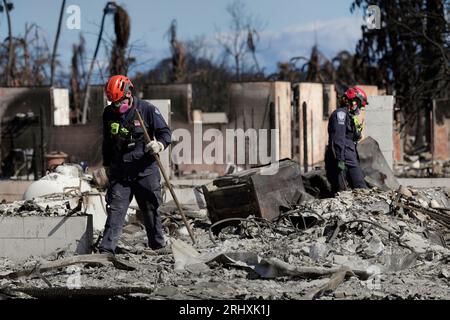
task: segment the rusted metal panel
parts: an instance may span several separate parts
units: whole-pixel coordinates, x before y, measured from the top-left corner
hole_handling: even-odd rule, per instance
[[[269,166],[266,166],[250,169],[216,179],[211,184],[203,186],[203,190],[210,218],[213,223],[223,219],[236,217],[243,218],[252,215],[272,220],[278,217],[282,208],[298,202],[305,190],[302,179],[299,164],[289,159],[285,159],[278,162],[278,170],[275,170],[272,175],[265,175],[260,172]]]

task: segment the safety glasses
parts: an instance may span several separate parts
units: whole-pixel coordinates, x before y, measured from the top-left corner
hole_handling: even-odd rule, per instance
[[[115,102],[113,102],[113,105],[116,107],[120,107],[123,103],[123,102],[126,98],[127,97],[123,97],[123,98]]]

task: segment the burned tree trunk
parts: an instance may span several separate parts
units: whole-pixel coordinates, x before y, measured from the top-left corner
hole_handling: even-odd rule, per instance
[[[249,28],[247,38],[247,46],[249,51],[251,52],[253,60],[255,65],[256,71],[260,75],[261,71],[256,55],[256,44],[259,40],[259,36],[258,32],[254,29]]]
[[[114,20],[116,39],[111,52],[110,71],[111,75],[123,74],[127,74],[128,70],[128,60],[125,56],[126,51],[130,35],[130,19],[128,13],[120,6],[116,6],[116,11],[114,16]]]
[[[12,31],[11,20],[9,12],[13,8],[12,4],[10,4],[5,0],[3,0],[4,8],[6,13],[8,26],[8,60],[6,74],[6,85],[10,87],[13,74],[12,76],[12,71],[14,55],[14,47],[13,42]]]
[[[170,36],[170,43],[172,58],[172,74],[171,78],[172,82],[176,83],[180,83],[185,81],[186,75],[186,55],[185,48],[182,42],[177,39],[177,27],[176,20],[173,20],[170,27],[168,32]]]
[[[74,44],[73,47],[73,53],[71,63],[71,71],[70,88],[71,92],[70,97],[72,109],[71,122],[74,123],[79,123],[81,120],[80,116],[81,114],[82,94],[81,85],[81,80],[82,76],[80,74],[79,67],[80,61],[82,64],[82,60],[84,53],[85,47],[84,43],[84,38],[80,36],[80,42],[78,45]]]

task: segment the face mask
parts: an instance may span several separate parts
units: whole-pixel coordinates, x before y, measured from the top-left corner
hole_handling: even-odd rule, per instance
[[[359,115],[360,113],[360,109],[358,104],[357,103],[353,103],[351,107],[350,108],[350,112],[355,115]]]
[[[125,100],[124,99],[122,103],[122,101],[115,103],[114,104],[114,105],[116,112],[123,113],[125,113],[130,107],[127,101]]]
[[[121,104],[120,107],[117,108],[118,112],[121,113],[125,113],[129,108],[129,107],[128,103],[123,103],[125,104]]]

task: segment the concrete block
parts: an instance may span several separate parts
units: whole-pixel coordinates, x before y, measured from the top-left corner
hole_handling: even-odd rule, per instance
[[[383,153],[389,166],[392,170],[393,164],[394,139],[393,136],[394,131],[393,114],[394,96],[369,96],[369,105],[366,109],[365,114],[365,122],[363,134],[364,138],[370,136],[378,142],[380,149]]]
[[[0,201],[5,200],[8,202],[18,201],[23,199],[23,195],[29,186],[33,181],[21,181],[7,180],[4,180],[0,181]]]
[[[61,241],[61,239],[51,238],[46,238],[44,239],[38,239],[39,241],[43,241],[44,245],[44,247],[43,252],[48,253],[50,253],[60,249],[68,250],[70,252],[78,252],[77,247],[78,249],[79,242],[74,242],[66,243]]]
[[[386,120],[387,122],[389,119],[386,114],[386,111],[383,111],[379,110],[381,111],[376,111],[366,112],[366,114],[365,121],[370,123],[373,124],[386,124]]]
[[[142,88],[143,95],[142,99],[155,100],[170,100],[173,112],[172,116],[175,119],[186,122],[190,122],[191,113],[192,97],[192,84],[172,84],[164,85],[152,84]]]
[[[80,221],[72,219],[68,219],[65,223],[66,233],[66,239],[72,239],[72,243],[76,243],[76,252],[80,253],[85,251],[85,253],[90,252],[90,248],[92,243],[93,237],[93,231],[92,216],[89,216],[88,221],[84,220]]]
[[[52,99],[53,109],[53,124],[57,126],[60,125],[70,125],[70,119],[69,115],[70,111],[69,104],[69,90],[65,88],[51,88],[50,91]]]
[[[228,125],[228,129],[241,128],[245,130],[251,127],[258,129],[277,129],[279,135],[275,142],[274,158],[287,157],[291,157],[291,102],[290,83],[286,82],[242,82],[231,84],[229,89],[230,121]],[[250,145],[245,152],[247,156],[253,149],[254,145]],[[242,147],[242,150],[246,148]]]
[[[55,221],[50,221],[41,217],[35,216],[30,216],[23,219],[24,231],[24,238],[44,238],[51,237],[57,239],[62,239],[66,238],[66,228],[64,223],[64,219],[59,219]]]
[[[0,220],[0,238],[23,238],[24,236],[24,222],[22,217],[1,217]]]
[[[19,261],[24,260],[30,256],[44,256],[52,253],[57,249],[64,249],[81,254],[86,254],[91,252],[91,247],[93,239],[93,230],[92,215],[84,216],[58,217],[5,217],[0,220],[0,257],[7,257],[12,260]],[[6,232],[8,228],[10,231]]]
[[[385,158],[386,159],[392,159],[393,157],[393,152],[392,150],[386,151],[381,150],[383,155]]]
[[[86,213],[92,214],[93,218],[93,224],[94,230],[103,230],[106,222],[107,216],[106,208],[104,207],[105,201],[105,196],[103,192],[97,194],[92,192],[87,196],[86,207]]]
[[[39,256],[45,254],[45,239],[36,239],[14,238],[2,238],[0,241],[3,242],[3,250],[0,254],[1,257],[6,257],[14,261],[21,261],[31,256]]]
[[[288,82],[274,82],[273,87],[273,93],[272,93],[275,98],[275,129],[279,129],[279,147],[278,145],[280,159],[292,157],[291,138],[292,135],[291,130],[291,84]]]
[[[381,138],[386,139],[386,141],[382,140],[383,144],[388,144],[392,145],[393,144],[392,137],[393,137],[392,132],[385,132],[386,126],[377,126],[366,130],[366,136],[378,137]],[[379,146],[382,147],[382,145]]]
[[[76,219],[68,218],[65,222],[66,233],[66,237],[69,238],[78,238],[85,233],[88,227],[90,228],[92,224],[91,220],[89,224],[85,219]],[[92,216],[91,219],[92,221]]]
[[[197,191],[192,187],[184,186],[182,187],[178,186],[174,186],[174,191],[180,204],[185,205],[193,205],[197,206],[201,208],[205,206],[205,201],[203,195],[198,191]],[[165,204],[166,203],[173,200],[172,196],[169,190],[166,191],[166,196],[164,200]]]

